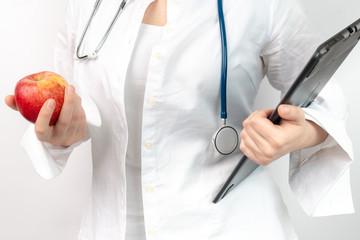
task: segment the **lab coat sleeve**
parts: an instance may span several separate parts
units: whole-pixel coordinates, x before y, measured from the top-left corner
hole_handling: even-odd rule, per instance
[[[327,131],[329,136],[323,143],[313,147],[297,151],[290,154],[290,163],[289,180],[290,186],[296,198],[306,213],[311,216],[321,216],[350,213],[354,212],[349,177],[349,166],[353,159],[352,146],[346,130],[347,107],[345,98],[335,79],[331,79],[311,105],[304,110],[306,119],[313,121]],[[271,36],[268,45],[264,48],[262,55],[268,79],[272,86],[281,91],[283,96],[307,62],[320,42],[320,38],[314,32],[309,25],[303,10],[295,0],[278,0],[274,6],[274,14],[271,24]]]
[[[30,125],[26,131],[21,141],[21,144],[29,157],[35,169],[43,178],[48,179],[54,178],[60,174],[65,166],[70,155],[73,149],[90,138],[90,133],[82,140],[68,147],[54,146],[49,143],[39,141],[36,136],[34,129],[34,125]],[[55,71],[64,77],[68,82],[70,84],[76,85],[73,77],[74,75],[74,61],[73,56],[75,48],[75,39],[77,16],[75,9],[77,9],[78,0],[70,0],[67,9],[65,16],[59,31],[58,31],[54,55],[55,62],[54,63]],[[94,125],[99,126],[101,121],[97,107],[89,97],[78,92],[82,99],[82,105],[87,116],[88,128],[89,129]]]

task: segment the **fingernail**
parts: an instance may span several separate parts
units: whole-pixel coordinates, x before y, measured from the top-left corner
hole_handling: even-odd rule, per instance
[[[54,100],[53,99],[49,99],[47,102],[47,107],[49,110],[53,110],[55,108],[55,104],[56,104]]]
[[[75,88],[73,86],[69,85],[67,88],[68,95],[69,94],[74,94],[75,92]]]

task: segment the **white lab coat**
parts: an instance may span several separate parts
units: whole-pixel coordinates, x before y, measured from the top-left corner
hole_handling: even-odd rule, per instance
[[[214,205],[211,201],[236,164],[241,154],[239,150],[227,157],[218,154],[211,143],[213,135],[220,125],[220,73],[221,49],[216,1],[190,0],[169,0],[167,9],[168,19],[164,34],[158,44],[154,46],[150,62],[143,111],[142,142],[142,190],[146,233],[149,239],[173,240],[244,239],[297,239],[279,191],[264,167],[260,167],[218,204]],[[86,0],[70,0],[65,22],[59,33],[55,54],[55,70],[76,86],[77,90],[82,96],[89,123],[89,138],[91,138],[93,170],[91,195],[79,236],[83,240],[124,240],[126,225],[126,187],[126,183],[125,160],[128,135],[124,104],[124,82],[137,35],[144,13],[151,0],[129,0],[108,39],[96,60],[82,61],[74,60],[74,52],[94,4]],[[266,74],[272,86],[284,93],[311,55],[318,41],[308,26],[302,10],[295,0],[224,0],[228,45],[228,123],[240,131],[244,120],[253,110],[253,104],[260,84]],[[296,198],[307,213],[312,216],[318,216],[354,212],[349,182],[348,168],[352,160],[352,146],[345,129],[346,111],[343,95],[335,83],[331,81],[312,105],[305,110],[306,116],[324,128],[330,135],[322,145],[295,152],[290,155],[289,181]],[[23,138],[22,143],[39,174],[48,179],[59,174],[66,164],[69,154],[79,143],[67,148],[56,147],[36,141],[31,126]],[[121,0],[108,0],[103,2],[87,34],[82,52],[87,53],[94,50],[111,21]]]

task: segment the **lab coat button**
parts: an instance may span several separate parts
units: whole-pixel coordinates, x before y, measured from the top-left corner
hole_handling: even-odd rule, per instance
[[[168,33],[171,33],[173,30],[174,29],[170,26],[168,26],[165,31]]]
[[[152,146],[153,146],[151,142],[146,142],[145,145],[146,148],[150,150],[151,148],[152,150]]]
[[[158,51],[155,55],[155,58],[160,61],[161,60],[163,59],[163,55],[159,52]]]
[[[145,188],[146,192],[151,193],[154,191],[153,187],[149,186],[148,186]]]
[[[171,2],[173,5],[177,5],[179,2],[179,0],[171,0]]]
[[[150,230],[149,231],[149,235],[155,236],[156,234],[156,230],[152,229]]]
[[[156,104],[156,100],[153,98],[149,98],[148,101],[148,105],[152,107],[153,106]]]

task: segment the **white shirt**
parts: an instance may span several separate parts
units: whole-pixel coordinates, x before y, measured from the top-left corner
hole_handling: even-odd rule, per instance
[[[147,239],[171,240],[245,239],[297,239],[279,191],[264,167],[260,167],[219,203],[215,205],[211,202],[239,159],[240,150],[227,157],[220,156],[213,147],[211,139],[220,124],[219,98],[221,49],[216,1],[190,0],[170,0],[167,7],[168,21],[161,39],[153,48],[150,59],[142,115],[141,160],[141,188],[143,199],[145,231]],[[124,99],[124,87],[129,66],[144,13],[151,0],[129,0],[108,39],[96,60],[86,61],[73,60],[75,49],[93,7],[87,0],[71,0],[63,28],[59,32],[55,55],[56,71],[76,86],[77,91],[81,94],[89,123],[89,134],[92,144],[93,177],[92,192],[79,236],[83,240],[124,240],[126,232],[126,151],[129,138]],[[228,123],[240,131],[242,122],[253,110],[253,103],[259,86],[265,75],[274,87],[284,93],[310,57],[318,42],[308,26],[305,15],[295,0],[225,0],[224,5],[228,43]],[[353,212],[348,170],[352,159],[352,146],[345,129],[346,107],[342,93],[335,82],[331,81],[316,100],[305,110],[307,118],[322,126],[330,135],[324,143],[312,148],[295,152],[290,155],[289,181],[295,196],[308,215],[315,216]],[[32,127],[26,133],[22,142],[39,174],[48,179],[60,174],[72,149],[75,145],[66,149],[55,147],[37,142]],[[103,1],[84,42],[84,52],[91,52],[99,43],[119,4],[119,0]],[[98,124],[101,116],[102,125]]]
[[[126,240],[132,240],[145,239],[146,234],[145,231],[142,195],[141,178],[141,159],[142,115],[145,90],[149,63],[152,53],[153,46],[157,44],[162,35],[163,27],[142,24],[139,30],[138,36],[128,68],[125,84],[125,107],[128,126],[128,141],[126,159],[127,206],[127,219]]]

